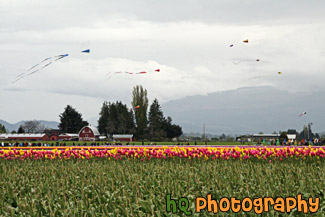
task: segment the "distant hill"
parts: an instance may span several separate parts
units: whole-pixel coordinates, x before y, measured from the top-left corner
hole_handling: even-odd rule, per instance
[[[205,124],[206,133],[219,134],[237,134],[256,133],[260,132],[269,133],[280,130],[295,129],[300,132],[309,122],[313,123],[312,128],[313,132],[322,132],[325,128],[325,117],[324,113],[325,99],[325,92],[319,92],[307,93],[309,92],[293,93],[269,87],[250,87],[248,88],[241,88],[234,90],[211,93],[207,95],[199,95],[191,96],[167,102],[161,105],[165,116],[171,116],[174,123],[181,125],[186,133],[203,131],[203,124]],[[306,110],[307,114],[300,118],[297,116]]]
[[[5,126],[5,127],[8,131],[9,132],[14,131],[12,130],[18,131],[18,128],[26,121],[20,121],[16,123],[12,124],[7,122],[3,120],[0,120],[0,123]],[[38,120],[42,123],[41,124],[45,126],[45,128],[59,129],[58,128],[59,123],[54,121],[52,121]]]

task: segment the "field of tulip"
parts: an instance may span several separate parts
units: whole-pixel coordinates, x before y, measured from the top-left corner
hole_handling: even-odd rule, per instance
[[[225,197],[235,197],[239,198],[250,197],[280,197],[294,196],[301,193],[304,198],[313,197],[320,197],[320,205],[317,213],[304,215],[294,210],[288,215],[272,211],[261,216],[325,216],[325,198],[324,193],[325,179],[324,148],[302,147],[216,147],[211,148],[201,147],[145,147],[106,147],[86,148],[78,147],[59,149],[61,148],[38,148],[32,148],[0,149],[0,216],[153,216],[170,216],[174,214],[166,212],[166,195],[171,194],[173,198],[186,197],[190,200],[190,208],[195,215],[195,197],[204,196],[210,193],[217,199]],[[227,212],[219,216],[255,216],[254,212],[242,214]],[[199,216],[212,214],[206,211]]]

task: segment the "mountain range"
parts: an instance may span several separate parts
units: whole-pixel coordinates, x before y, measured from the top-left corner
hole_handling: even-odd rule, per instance
[[[323,132],[325,129],[325,117],[324,113],[325,97],[325,92],[304,92],[303,87],[301,92],[289,92],[284,90],[280,90],[267,86],[253,87],[241,88],[234,90],[224,91],[211,93],[207,95],[198,95],[185,97],[181,99],[173,100],[162,104],[162,109],[165,116],[171,116],[174,123],[182,126],[184,132],[202,132],[205,127],[205,132],[219,135],[223,133],[228,134],[238,134],[257,133],[261,132],[266,133],[271,133],[291,129],[295,129],[300,132],[303,128],[303,126],[313,122],[312,128],[313,132]],[[301,117],[297,117],[305,111],[307,113]]]
[[[220,134],[233,135],[246,134],[263,132],[264,133],[270,133],[292,129],[296,129],[299,133],[307,123],[312,123],[312,132],[325,132],[325,117],[324,112],[325,92],[307,92],[303,90],[300,92],[292,92],[277,89],[267,86],[261,87],[249,87],[232,90],[216,92],[205,95],[188,96],[183,98],[166,102],[161,105],[164,115],[172,117],[173,123],[181,126],[184,133],[202,133],[205,127],[205,134],[222,135]],[[8,131],[17,130],[24,121],[13,124],[0,120],[0,123],[4,125]],[[41,120],[41,123],[47,128],[57,129],[59,123],[54,121],[49,121]],[[97,126],[98,117],[94,117],[87,120],[92,126]],[[302,117],[298,117],[302,112],[307,112]]]
[[[14,131],[18,131],[19,127],[23,124],[24,124],[25,121],[20,121],[16,123],[12,124],[7,122],[3,120],[0,120],[0,122],[3,126],[4,125],[8,132],[12,132],[14,129]],[[59,123],[54,121],[39,120],[42,126],[43,124],[45,127],[46,128],[58,129],[58,127]]]

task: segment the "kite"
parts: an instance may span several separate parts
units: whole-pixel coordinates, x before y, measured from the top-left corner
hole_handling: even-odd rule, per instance
[[[140,108],[140,106],[138,104],[136,107],[130,108],[130,111]]]
[[[263,76],[258,76],[247,79],[249,80],[259,78],[271,76],[274,76],[272,75],[261,75]],[[282,72],[278,72],[279,75],[283,73]]]
[[[247,39],[242,42],[244,43],[248,43],[248,39]]]
[[[130,75],[137,74],[147,74],[147,72],[145,71],[135,72],[137,73],[131,72],[123,72],[120,71],[116,72],[110,72],[106,74],[106,80],[110,79],[113,75],[118,74],[124,74],[122,73],[127,74],[132,74]],[[155,71],[160,72],[160,69],[156,69]]]
[[[302,113],[297,117],[301,117],[306,114],[306,112],[304,112]]]
[[[235,45],[231,44],[230,47],[233,47]]]
[[[245,59],[240,61],[234,62],[232,63],[236,65],[237,65],[243,62],[247,62],[254,61],[258,62],[261,60],[259,59]]]
[[[37,72],[47,67],[55,62],[64,58],[70,55],[68,54],[62,54],[56,56],[48,57],[41,61],[40,63],[36,64],[30,68],[25,72],[20,74],[16,77],[16,80],[12,83],[14,83],[28,76],[32,75]],[[87,50],[80,51],[84,53],[89,53],[90,51],[90,49],[87,49]],[[30,72],[31,71],[33,72]]]

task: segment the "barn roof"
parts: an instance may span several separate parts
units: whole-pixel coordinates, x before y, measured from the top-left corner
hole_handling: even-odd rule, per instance
[[[278,137],[281,135],[279,134],[253,134],[254,137]]]
[[[84,128],[90,128],[93,132],[95,137],[96,136],[100,136],[100,134],[98,130],[96,130],[98,129],[92,126],[86,126],[82,128],[79,133],[80,134]]]
[[[116,138],[132,138],[133,136],[133,134],[113,134],[113,136],[111,137]]]
[[[73,134],[66,133],[58,135],[61,137],[64,136],[75,137],[79,137],[79,134]]]
[[[35,137],[39,138],[37,137],[41,138],[47,134],[29,134],[23,133],[25,134],[0,134],[0,137],[5,138],[13,138],[11,137],[18,138],[37,138]]]

